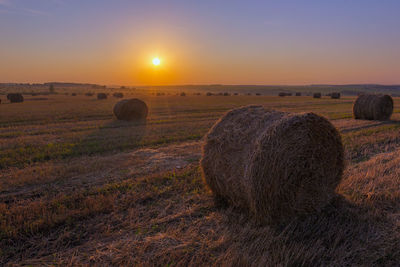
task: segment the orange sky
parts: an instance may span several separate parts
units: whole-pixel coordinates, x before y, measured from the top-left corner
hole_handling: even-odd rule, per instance
[[[54,1],[0,0],[0,82],[38,82],[57,81],[128,85],[213,84],[305,84],[328,83],[332,84],[363,83],[400,84],[400,36],[398,32],[400,21],[396,12],[400,7],[400,2],[393,1],[377,4],[370,1],[338,1],[334,4],[317,1],[286,1],[277,3],[253,1],[233,1],[228,5],[222,1],[151,1],[143,3],[124,1]],[[161,59],[161,65],[155,68],[151,62],[155,55]]]

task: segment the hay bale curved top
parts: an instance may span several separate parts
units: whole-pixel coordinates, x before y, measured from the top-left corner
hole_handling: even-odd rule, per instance
[[[213,192],[217,199],[223,199],[232,205],[248,211],[259,221],[271,223],[288,221],[293,216],[305,214],[322,209],[334,197],[334,191],[341,179],[344,167],[343,148],[340,135],[333,125],[324,118],[312,113],[296,114],[274,111],[267,111],[261,106],[248,106],[230,111],[215,124],[206,136],[201,163],[204,179]]]
[[[286,93],[285,92],[281,92],[277,95],[281,97],[287,96],[286,95]]]
[[[107,94],[103,93],[98,93],[97,95],[97,99],[101,100],[102,99],[107,99]]]
[[[148,114],[148,108],[146,104],[146,103],[139,99],[133,98],[135,99],[128,99],[122,100],[116,103],[113,110],[114,115],[120,120],[133,121],[141,121],[146,119]]]
[[[377,95],[365,94],[359,96],[354,103],[353,108],[353,115],[355,119],[378,120],[389,120],[393,112],[393,99],[388,95]]]
[[[334,92],[330,94],[331,98],[334,99],[340,99],[341,95],[341,93],[339,92]]]
[[[20,103],[24,101],[24,98],[22,94],[18,93],[10,93],[8,94],[7,95],[7,99],[12,103]]]

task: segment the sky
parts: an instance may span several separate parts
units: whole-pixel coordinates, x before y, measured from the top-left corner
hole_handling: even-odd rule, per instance
[[[239,1],[207,0],[136,0],[0,0],[0,82],[40,82],[56,81],[124,85],[222,84],[339,84],[362,83],[400,84],[400,1],[394,0],[290,0]],[[152,61],[155,56],[161,60],[160,66],[153,66]]]

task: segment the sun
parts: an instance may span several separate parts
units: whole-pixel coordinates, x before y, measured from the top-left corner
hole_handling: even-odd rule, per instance
[[[159,58],[156,57],[155,59],[154,57],[152,61],[153,65],[157,66],[160,65],[161,62]]]

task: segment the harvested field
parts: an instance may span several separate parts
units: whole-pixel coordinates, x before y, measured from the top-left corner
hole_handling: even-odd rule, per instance
[[[309,96],[288,97],[239,95],[234,97],[206,96],[153,96],[146,94],[128,94],[124,93],[125,97],[142,99],[148,105],[149,111],[146,124],[116,121],[112,111],[117,98],[111,97],[101,101],[80,94],[73,98],[62,95],[53,95],[47,100],[28,101],[18,104],[0,104],[0,265],[170,265],[179,266],[240,265],[289,266],[332,265],[336,266],[353,265],[363,266],[370,265],[396,266],[400,260],[400,98],[394,98],[394,112],[389,122],[352,120],[352,107],[355,97],[313,99]],[[203,137],[226,110],[249,104],[260,104],[267,108],[288,112],[312,112],[325,117],[339,130],[345,150],[346,167],[343,178],[337,189],[338,197],[320,212],[276,226],[257,224],[238,210],[228,206],[215,206],[212,194],[203,183],[199,167]]]

